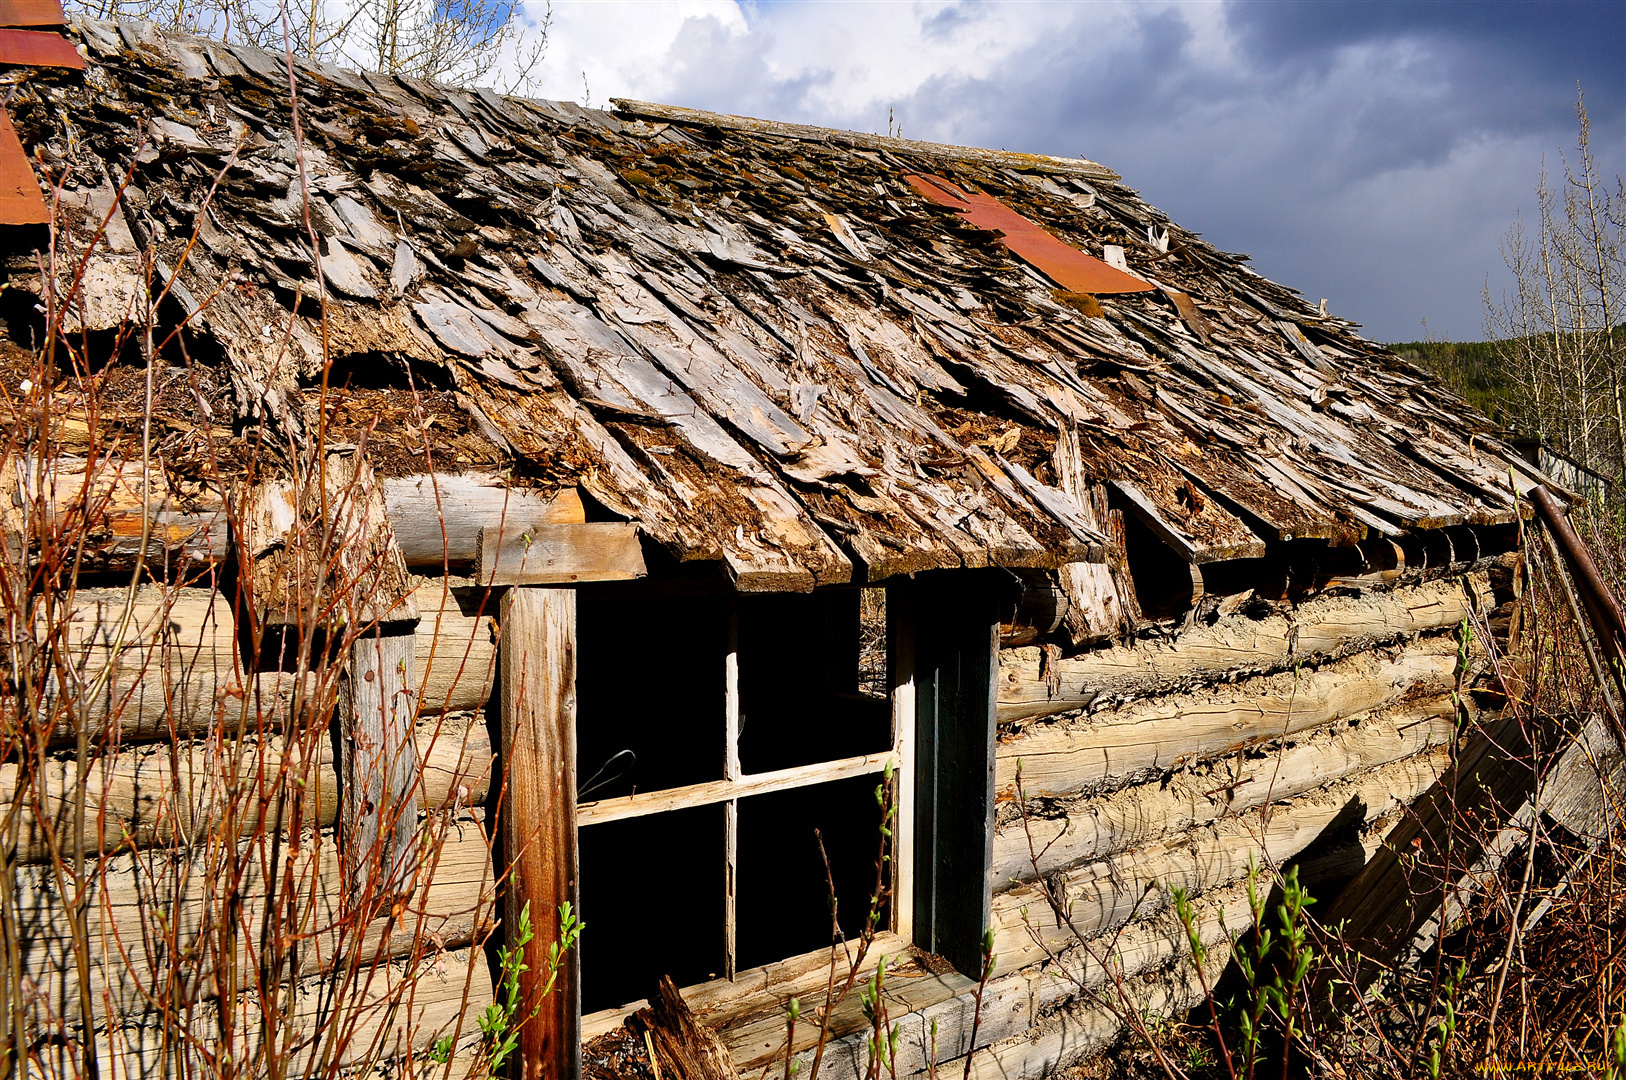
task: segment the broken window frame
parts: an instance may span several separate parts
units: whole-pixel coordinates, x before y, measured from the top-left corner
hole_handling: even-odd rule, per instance
[[[892,892],[881,932],[896,942],[910,942],[915,902],[912,885],[914,859],[916,704],[914,685],[912,619],[894,612],[895,590],[887,587],[887,683],[891,730],[890,747],[886,750],[757,773],[744,772],[740,760],[739,610],[736,602],[729,603],[724,659],[723,778],[580,803],[576,811],[577,827],[641,818],[672,811],[718,805],[724,805],[725,929],[724,980],[735,981],[743,974],[773,966],[828,960],[830,949],[825,947],[741,971],[736,967],[738,808],[741,799],[880,774],[893,767],[896,812],[891,849]],[[610,1028],[640,1006],[640,1002],[606,1008],[582,1017],[580,1028],[584,1041]]]

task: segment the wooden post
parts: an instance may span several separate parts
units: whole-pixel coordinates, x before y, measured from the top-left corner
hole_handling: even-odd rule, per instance
[[[385,900],[410,887],[417,819],[419,773],[415,739],[414,625],[394,624],[366,631],[353,643],[350,667],[342,681],[338,700],[345,877],[352,899],[370,895],[375,900]]]
[[[914,943],[949,960],[961,973],[975,979],[980,974],[982,934],[991,923],[992,901],[990,875],[995,814],[994,789],[997,667],[999,623],[994,582],[984,575],[963,572],[939,577],[922,576],[910,587],[915,636],[916,745],[914,843]]]
[[[530,1017],[520,1031],[521,1080],[573,1080],[580,1076],[580,978],[574,950],[566,956],[550,995],[539,997],[548,977],[548,947],[559,938],[559,905],[578,903],[576,825],[575,671],[576,601],[574,589],[518,586],[510,590],[502,604],[500,648],[500,685],[502,696],[502,770],[506,789],[501,808],[503,842],[509,876],[504,893],[504,920],[510,934],[518,924],[520,911],[528,903],[535,936],[523,952],[528,969],[521,978],[520,1017]]]

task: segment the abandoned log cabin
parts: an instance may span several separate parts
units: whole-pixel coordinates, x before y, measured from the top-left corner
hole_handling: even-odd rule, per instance
[[[4,1004],[8,1046],[48,1074],[129,1077],[364,1070],[457,1077],[488,1067],[507,1023],[526,1076],[600,1075],[654,1046],[626,1025],[667,975],[744,1075],[813,1058],[832,960],[832,881],[841,977],[873,917],[860,981],[881,962],[900,1075],[945,1065],[975,1049],[975,1076],[1038,1077],[1111,1045],[1124,1008],[1167,1015],[1199,999],[1170,890],[1189,890],[1203,939],[1220,943],[1246,921],[1248,868],[1297,865],[1317,896],[1336,897],[1482,720],[1473,682],[1518,585],[1522,493],[1546,480],[1460,399],[1340,318],[1168,220],[1102,164],[750,120],[626,100],[605,111],[372,75],[118,22],[57,27],[84,64],[9,68],[3,347],[7,625]],[[870,1030],[855,991],[830,1011],[821,1076],[862,1076]],[[972,1048],[974,990],[990,950],[992,967]]]

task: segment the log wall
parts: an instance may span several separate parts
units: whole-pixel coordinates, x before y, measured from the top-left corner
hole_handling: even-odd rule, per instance
[[[1267,874],[1296,861],[1313,895],[1329,896],[1363,864],[1410,805],[1448,770],[1458,737],[1479,719],[1462,687],[1483,660],[1476,648],[1462,662],[1457,627],[1466,619],[1483,619],[1495,603],[1485,573],[1323,597],[1257,618],[1235,613],[1159,640],[1112,644],[1064,657],[1037,646],[1001,650],[996,778],[998,814],[990,873],[996,962],[987,988],[971,1074],[1003,1080],[1049,1075],[1107,1047],[1121,1034],[1123,1007],[1166,1016],[1196,1004],[1202,995],[1183,930],[1172,911],[1171,889],[1188,891],[1215,976],[1228,958],[1227,940],[1250,924],[1246,883],[1252,865]],[[937,1070],[963,1070],[974,1010],[971,981],[962,976],[908,972],[898,978],[891,1013],[903,1026],[898,1075],[928,1075],[931,1026],[937,1024]],[[749,1024],[715,1011],[742,1071],[759,1070],[784,1053],[781,1015]],[[869,1056],[860,1032],[834,1041],[820,1073],[832,1079],[863,1076]],[[805,1071],[812,1053],[797,1046]],[[1062,901],[1054,909],[1041,885]]]
[[[341,799],[334,749],[323,730],[264,723],[319,686],[282,671],[245,672],[238,658],[241,629],[222,593],[143,586],[125,618],[124,592],[80,591],[68,637],[76,675],[55,701],[115,741],[80,767],[63,745],[45,764],[45,799],[11,803],[18,765],[0,766],[0,818],[16,829],[10,892],[21,909],[39,913],[20,955],[22,973],[59,1023],[82,1025],[87,999],[105,1075],[168,1075],[160,1033],[167,1005],[191,1002],[189,1029],[253,1041],[267,1021],[249,973],[265,969],[277,919],[297,911],[272,959],[294,998],[277,1023],[297,1033],[338,996],[354,1008],[357,1044],[337,1050],[336,1062],[386,1061],[451,1036],[466,1056],[474,1054],[473,1015],[493,999],[490,972],[476,951],[495,922],[496,895],[484,809],[501,775],[482,710],[496,680],[496,604],[487,590],[422,582],[411,595],[420,615],[414,650],[420,854],[399,897],[362,926],[350,921],[336,826]],[[987,991],[973,1074],[1042,1076],[1110,1043],[1119,1020],[1087,993],[1126,979],[1139,1008],[1164,1013],[1194,1002],[1199,991],[1168,897],[1175,886],[1191,892],[1203,938],[1218,945],[1245,923],[1248,868],[1300,861],[1313,889],[1357,869],[1405,807],[1446,770],[1467,711],[1456,625],[1493,605],[1487,577],[1476,574],[1326,597],[1254,617],[1234,612],[1159,639],[1110,644],[1064,656],[1044,647],[1006,648],[999,653],[996,818],[989,883],[997,960]],[[685,995],[701,1019],[718,1027],[742,1070],[760,1069],[784,1051],[780,991],[815,995],[825,976],[820,964],[737,985],[692,987]],[[893,1016],[903,1022],[899,1074],[928,1070],[927,1031],[936,1020],[940,1066],[970,1050],[971,983],[962,976],[921,967],[894,988]],[[64,851],[106,852],[90,890],[79,899],[61,873]],[[864,1073],[861,1035],[834,1040],[823,1065],[831,1079]],[[222,919],[234,928],[227,951],[176,962],[220,935]],[[281,876],[266,877],[267,851],[281,837]],[[1054,911],[1040,884],[1063,900]]]

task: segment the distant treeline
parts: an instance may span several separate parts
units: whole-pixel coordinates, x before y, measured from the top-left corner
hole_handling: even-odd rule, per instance
[[[1449,387],[1498,424],[1516,426],[1514,413],[1515,385],[1506,358],[1513,353],[1508,342],[1460,342],[1422,341],[1393,344],[1389,346],[1400,356],[1432,372],[1446,382]]]

